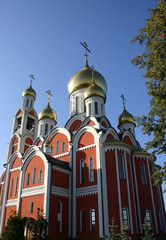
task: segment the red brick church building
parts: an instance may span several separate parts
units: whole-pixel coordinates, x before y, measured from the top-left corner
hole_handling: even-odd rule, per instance
[[[25,236],[30,240],[33,222],[37,217],[37,208],[42,211],[49,224],[49,239],[64,239],[105,238],[109,236],[109,226],[113,217],[120,233],[125,227],[129,236],[134,237],[143,234],[142,226],[145,216],[155,234],[159,236],[166,235],[166,219],[162,191],[160,186],[154,186],[151,176],[158,167],[150,157],[150,154],[142,149],[135,135],[135,121],[133,116],[127,111],[125,106],[118,119],[118,131],[112,126],[105,112],[105,106],[107,90],[107,83],[103,76],[97,71],[89,67],[86,55],[86,65],[71,77],[68,83],[68,89],[70,104],[70,117],[65,126],[61,127],[56,127],[56,112],[51,108],[49,97],[47,106],[37,115],[34,105],[36,97],[36,93],[31,84],[22,94],[22,105],[15,114],[13,124],[11,138],[8,146],[6,163],[4,165],[4,170],[0,177],[0,234],[3,229],[12,210],[21,211],[21,215],[26,219],[25,230]]]

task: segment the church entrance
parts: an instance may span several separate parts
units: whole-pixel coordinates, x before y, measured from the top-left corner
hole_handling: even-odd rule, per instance
[[[25,225],[24,232],[24,236],[26,240],[31,240],[32,238],[32,234],[33,224],[35,220],[35,219],[28,217],[23,218],[25,219]]]

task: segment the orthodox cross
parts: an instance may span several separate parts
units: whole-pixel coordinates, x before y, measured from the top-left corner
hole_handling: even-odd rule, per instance
[[[94,74],[94,68],[95,67],[91,66],[92,72],[92,82],[95,83]]]
[[[82,42],[84,43],[81,42],[81,45],[85,48],[85,55],[84,53],[85,58],[86,66],[88,62],[87,57],[88,57],[87,50],[90,54],[91,52],[88,48],[88,46],[86,42]]]
[[[50,102],[50,96],[54,96],[52,95],[50,90],[47,90],[46,93],[48,93],[48,105]]]
[[[123,101],[123,106],[125,110],[125,102],[126,100],[123,94],[119,97],[121,97]]]
[[[34,75],[32,74],[28,76],[31,78],[30,82],[30,86],[32,86],[32,81],[35,80]]]

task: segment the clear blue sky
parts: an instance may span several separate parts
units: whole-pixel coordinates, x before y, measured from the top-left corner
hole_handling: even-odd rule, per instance
[[[57,112],[58,126],[64,126],[69,116],[69,103],[67,89],[67,84],[70,78],[73,74],[84,66],[84,50],[80,43],[82,41],[86,41],[91,52],[88,57],[90,67],[91,65],[105,77],[108,87],[106,106],[106,115],[110,121],[113,127],[117,130],[117,120],[123,109],[121,94],[123,93],[126,99],[126,107],[128,111],[134,115],[147,114],[149,107],[149,98],[143,75],[143,71],[138,69],[130,63],[132,58],[141,52],[144,49],[136,43],[133,44],[129,41],[137,34],[139,29],[145,25],[145,20],[149,15],[148,8],[154,8],[157,3],[152,0],[55,0],[0,0],[0,74],[1,92],[0,97],[1,107],[0,130],[1,134],[0,143],[0,171],[2,171],[6,156],[7,146],[7,142],[9,142],[12,127],[13,117],[22,103],[22,91],[29,86],[29,74],[33,73],[36,79],[33,83],[33,87],[37,94],[35,108],[38,114],[46,105],[47,99],[46,90],[50,89],[54,95],[51,99],[51,107]],[[136,137],[143,148],[148,138],[142,134],[141,129],[136,128]],[[161,165],[164,160],[165,156],[160,156],[156,162]]]

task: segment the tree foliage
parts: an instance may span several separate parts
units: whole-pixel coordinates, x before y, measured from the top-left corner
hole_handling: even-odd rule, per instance
[[[137,117],[138,125],[142,127],[144,134],[147,134],[153,138],[145,144],[147,148],[152,150],[152,157],[156,154],[166,154],[166,0],[161,0],[156,3],[156,9],[149,9],[150,13],[150,17],[146,21],[145,27],[139,30],[139,34],[132,39],[131,42],[138,41],[140,45],[144,45],[145,49],[142,54],[135,57],[131,62],[136,65],[140,68],[145,68],[146,71],[144,76],[147,80],[146,82],[148,93],[151,98],[150,103],[150,110],[147,116],[144,115]],[[162,180],[166,180],[166,172],[163,174],[161,169],[161,174],[158,174]]]
[[[40,240],[44,239],[47,240],[48,238],[48,224],[47,220],[42,216],[44,215],[39,215],[38,213],[37,218],[37,220],[35,221],[33,225],[32,236],[32,240]]]
[[[143,235],[142,240],[155,240],[154,236],[154,232],[153,234],[150,226],[149,223],[145,217],[145,219],[143,226],[142,224],[144,232],[144,237]]]
[[[119,234],[117,234],[117,231],[118,225],[115,225],[115,221],[113,217],[111,220],[111,224],[109,226],[109,239],[111,240],[115,240],[119,239]]]
[[[18,211],[18,214],[17,212],[13,212],[9,217],[7,221],[7,225],[6,225],[2,234],[1,240],[22,240],[26,239],[24,237],[24,222],[22,218],[21,219],[21,215]]]

